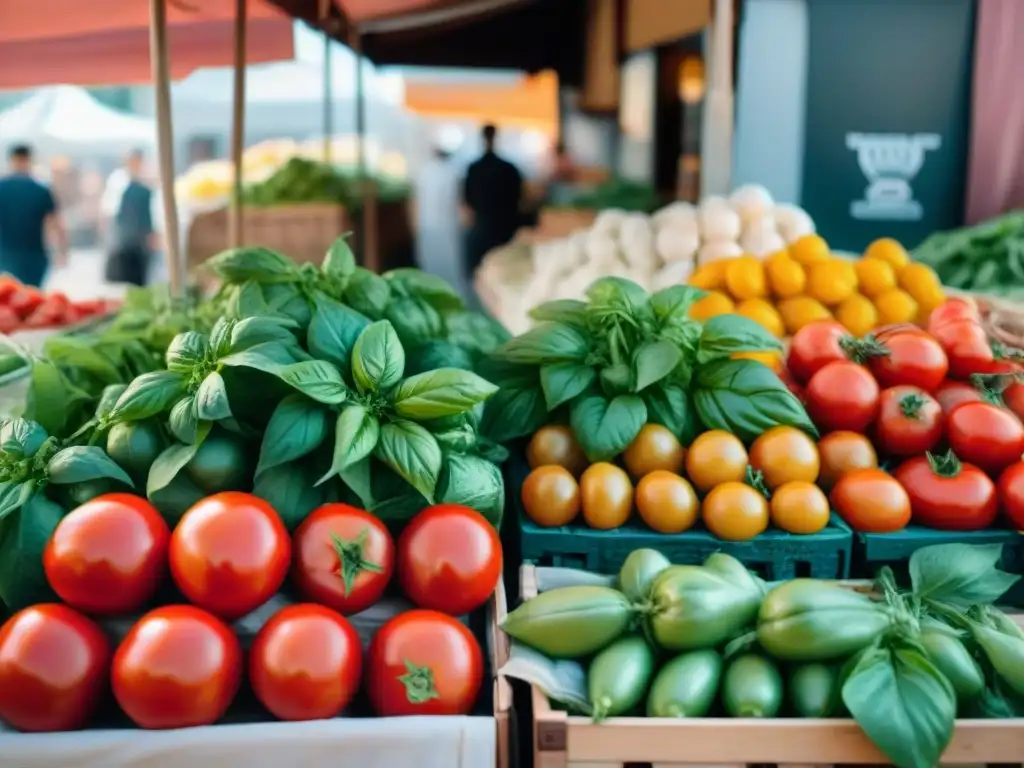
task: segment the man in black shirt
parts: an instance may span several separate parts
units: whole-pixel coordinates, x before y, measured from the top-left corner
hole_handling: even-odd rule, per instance
[[[114,232],[113,249],[106,264],[106,280],[141,285],[146,283],[149,261],[154,239],[154,229],[152,215],[152,191],[141,179],[143,156],[142,151],[134,150],[128,155],[125,165],[129,179],[121,198],[114,220]]]
[[[463,201],[472,216],[467,241],[466,270],[471,280],[474,271],[480,264],[487,252],[510,241],[514,236],[520,224],[520,206],[523,184],[522,176],[516,167],[496,154],[494,148],[497,131],[494,125],[486,125],[482,132],[485,148],[484,155],[469,166],[463,189]]]

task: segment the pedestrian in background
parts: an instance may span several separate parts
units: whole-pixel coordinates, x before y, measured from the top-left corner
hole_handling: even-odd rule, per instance
[[[45,243],[49,239],[54,247],[54,265],[65,266],[68,256],[68,237],[54,197],[50,189],[32,176],[32,149],[25,144],[12,147],[9,153],[9,173],[0,179],[0,270],[12,275],[24,284],[37,287],[42,285],[51,264]]]
[[[153,199],[152,189],[142,180],[144,155],[140,150],[133,150],[125,160],[126,180],[113,221],[113,233],[111,249],[107,261],[105,275],[107,281],[139,285],[146,285],[151,254],[155,247],[155,233],[152,213]]]

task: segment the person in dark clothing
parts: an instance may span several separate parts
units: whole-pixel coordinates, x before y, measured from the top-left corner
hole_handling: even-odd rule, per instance
[[[152,191],[140,178],[144,156],[140,150],[134,150],[128,155],[125,165],[129,179],[122,195],[114,220],[113,247],[107,261],[105,274],[106,280],[142,286],[146,284],[149,261],[154,239],[154,229],[152,215]]]
[[[10,174],[0,179],[0,270],[9,273],[25,284],[38,287],[42,284],[50,265],[45,244],[47,229],[56,246],[55,263],[59,266],[66,263],[68,248],[67,236],[59,215],[55,199],[50,189],[32,177],[32,152],[29,146],[21,145],[12,148],[9,154]]]
[[[463,188],[463,203],[469,211],[471,218],[467,240],[467,251],[465,267],[470,278],[489,251],[506,243],[512,239],[520,225],[520,205],[523,188],[523,179],[518,169],[511,163],[498,156],[494,149],[497,131],[494,125],[486,125],[482,132],[485,148],[484,155],[469,166]]]

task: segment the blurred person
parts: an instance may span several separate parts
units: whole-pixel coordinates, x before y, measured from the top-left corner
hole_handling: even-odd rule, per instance
[[[60,267],[68,262],[68,236],[53,194],[49,188],[35,179],[32,174],[32,149],[26,145],[18,145],[11,148],[9,155],[10,173],[0,179],[0,269],[12,275],[26,285],[40,287],[51,265],[46,246],[47,235],[54,246],[54,265]]]
[[[482,131],[485,150],[482,156],[469,166],[463,187],[463,204],[468,211],[469,227],[464,268],[471,282],[475,270],[489,251],[511,241],[520,225],[520,206],[523,190],[523,179],[519,170],[511,163],[495,154],[497,130],[494,125],[486,125]]]
[[[460,194],[459,190],[460,174],[449,152],[441,146],[437,146],[418,174],[416,184],[417,262],[419,267],[446,280],[461,293],[466,293],[460,263],[461,259],[459,215]]]
[[[108,281],[133,284],[141,286],[146,284],[151,254],[155,247],[155,232],[152,212],[153,204],[153,191],[142,178],[144,156],[141,150],[133,150],[126,158],[124,168],[127,181],[123,188],[113,221],[111,246],[106,265],[105,276]]]

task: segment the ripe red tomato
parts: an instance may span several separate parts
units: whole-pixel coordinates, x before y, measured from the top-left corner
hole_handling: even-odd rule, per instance
[[[223,492],[205,498],[189,509],[181,519],[171,536],[170,549],[171,572],[176,584],[189,601],[221,618],[232,621],[242,617],[264,603],[277,592],[286,577],[291,556],[291,547],[288,533],[278,515],[266,501],[247,493]]]
[[[49,307],[45,305],[41,305],[27,316],[24,321],[25,326],[31,328],[45,328],[61,324],[62,310],[58,308]]]
[[[1018,461],[1007,467],[999,477],[997,488],[998,497],[1003,514],[1012,526],[1018,530],[1024,530],[1024,462]]]
[[[398,542],[398,577],[405,594],[419,607],[442,611],[455,616],[467,613],[484,604],[493,592],[502,573],[502,550],[497,531],[482,515],[465,506],[448,504],[433,506],[421,512],[407,525]]]
[[[983,401],[983,394],[972,384],[946,379],[935,392],[935,397],[939,403],[944,413],[948,415],[951,410],[962,403]]]
[[[21,323],[21,319],[15,311],[6,306],[0,305],[0,333],[10,333],[17,329]]]
[[[326,607],[312,604],[298,604],[286,607],[273,616],[256,635],[249,656],[249,677],[258,700],[278,719],[292,721],[332,718],[341,713],[358,690],[362,672],[362,647],[358,633],[344,617]]]
[[[9,299],[22,285],[14,276],[6,275],[0,275],[0,302],[7,302]]]
[[[924,390],[913,386],[897,386],[881,391],[879,413],[874,429],[874,443],[882,455],[906,457],[919,455],[934,448],[943,436],[943,414],[939,403]]]
[[[896,469],[894,476],[905,489],[910,499],[912,518],[915,523],[936,529],[965,531],[984,529],[991,525],[998,512],[996,490],[992,481],[981,469],[968,463],[961,463],[953,453],[937,457],[930,454],[908,459]]]
[[[928,331],[936,339],[947,355],[949,366],[949,374],[951,378],[964,379],[975,373],[988,373],[993,366],[994,354],[976,307],[962,300],[952,298],[933,311],[929,317]]]
[[[811,378],[805,390],[805,403],[808,413],[817,427],[823,432],[842,430],[863,433],[874,421],[878,413],[880,391],[877,382],[866,368],[849,361],[828,363]]]
[[[784,367],[778,374],[779,378],[796,397],[803,402],[804,394],[804,390],[802,385],[798,383],[791,373]]]
[[[107,693],[112,651],[109,641],[98,625],[67,606],[56,604],[40,604],[15,613],[0,629],[0,719],[23,732],[66,731],[83,727],[103,702]]]
[[[43,301],[42,294],[35,288],[28,286],[21,286],[12,293],[8,300],[8,306],[17,313],[19,317],[24,318],[31,314]]]
[[[807,384],[815,373],[829,363],[837,361],[846,361],[848,357],[845,347],[854,341],[847,330],[838,322],[831,320],[823,320],[810,323],[802,328],[792,337],[785,365],[798,384]]]
[[[119,646],[114,656],[111,676],[114,695],[122,710],[139,727],[149,729],[169,729],[212,724],[223,716],[238,691],[242,674],[242,649],[232,629],[209,613],[193,606],[179,605],[158,608],[144,615],[132,628]]]
[[[373,638],[368,652],[366,689],[373,709],[379,716],[420,715],[446,715],[467,714],[475,703],[483,678],[483,658],[480,646],[468,628],[453,617],[431,610],[414,610],[399,615],[386,622]]]
[[[899,331],[887,335],[882,343],[887,353],[869,357],[867,363],[870,370],[882,388],[906,385],[918,387],[927,392],[934,392],[945,378],[948,368],[948,361],[945,353],[939,343],[920,330],[911,332]]]
[[[1020,460],[1024,449],[1024,426],[1018,418],[1007,409],[986,402],[970,402],[959,405],[947,415],[947,438],[951,449],[962,461],[977,466],[991,475],[996,475],[1013,463]]]
[[[956,298],[949,298],[930,313],[928,320],[928,331],[934,336],[934,329],[951,321],[966,320],[981,321],[981,317],[975,304],[964,299]]]
[[[104,494],[76,508],[60,521],[44,550],[43,563],[48,582],[60,598],[69,605],[90,614],[113,616],[129,614],[139,610],[151,598],[167,574],[170,531],[160,514],[146,499],[124,493]]]
[[[1002,399],[1005,405],[1019,418],[1024,420],[1024,384],[1018,383],[1011,383],[1002,393]]]
[[[379,519],[365,511],[345,504],[335,503],[322,506],[311,513],[294,533],[292,578],[297,588],[306,599],[325,605],[344,614],[355,614],[367,609],[379,600],[391,579],[394,570],[395,548],[390,533]]]

